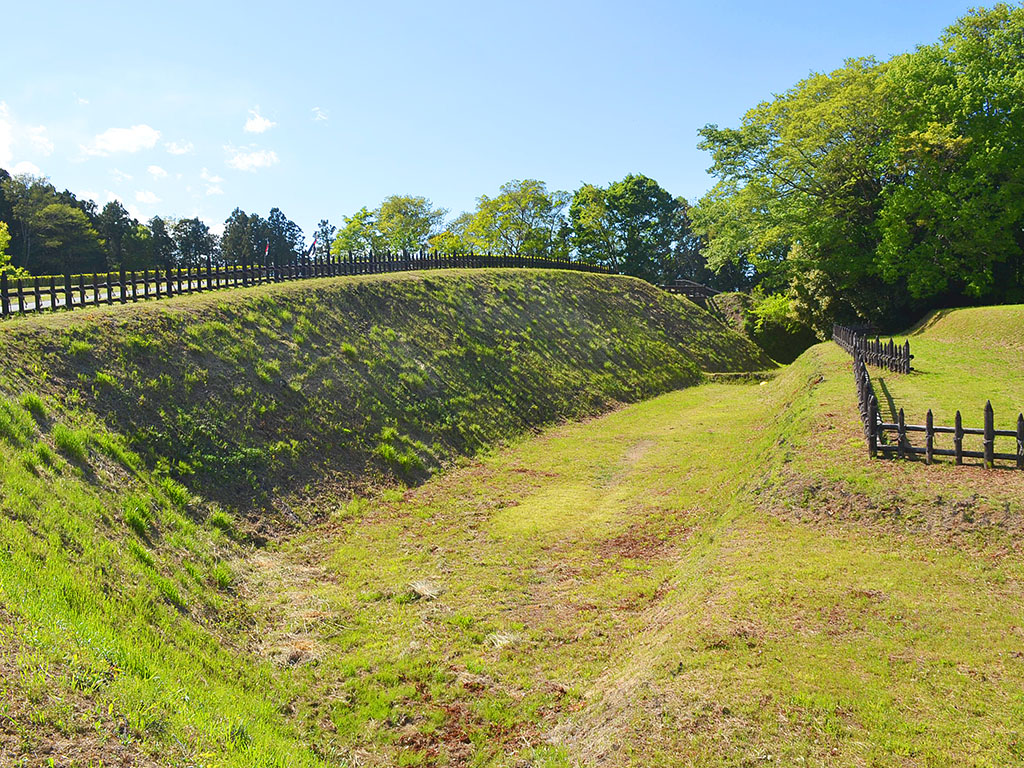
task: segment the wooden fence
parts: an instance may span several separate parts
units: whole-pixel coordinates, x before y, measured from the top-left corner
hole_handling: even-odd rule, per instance
[[[910,373],[913,356],[910,351],[910,343],[908,339],[903,345],[898,345],[890,338],[888,342],[883,342],[878,338],[871,340],[866,334],[845,326],[833,325],[833,340],[841,347],[852,355],[860,354],[868,364],[884,368],[897,373]]]
[[[41,277],[11,278],[6,274],[0,275],[0,314],[3,318],[46,311],[69,310],[88,306],[111,305],[228,288],[303,279],[435,269],[497,267],[563,269],[606,274],[612,272],[606,268],[566,259],[538,258],[523,255],[449,254],[427,251],[419,252],[347,254],[300,259],[285,265],[266,264],[215,265],[208,259],[205,265],[158,270],[114,272]]]
[[[906,424],[903,407],[899,409],[895,423],[884,422],[881,417],[878,402],[864,356],[855,350],[853,366],[863,427],[870,457],[889,456],[902,459],[923,455],[927,464],[931,464],[936,456],[953,457],[956,465],[961,465],[964,458],[981,458],[986,469],[994,467],[996,461],[1012,461],[1017,469],[1024,469],[1024,414],[1018,414],[1015,430],[995,430],[994,412],[990,401],[985,404],[983,428],[968,428],[963,426],[961,412],[957,410],[953,427],[935,425],[932,410],[928,410],[924,425]],[[996,452],[995,445],[996,438],[1014,438],[1016,453]],[[981,436],[981,451],[964,449],[964,436]],[[935,445],[936,435],[952,435],[952,448],[940,448]],[[910,433],[924,433],[924,445],[914,445],[909,438]]]

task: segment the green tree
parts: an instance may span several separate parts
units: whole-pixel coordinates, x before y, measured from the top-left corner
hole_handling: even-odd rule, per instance
[[[712,173],[720,180],[691,213],[695,232],[707,240],[705,254],[713,270],[745,260],[755,268],[768,292],[792,291],[808,320],[824,331],[835,316],[872,317],[890,308],[891,294],[878,278],[872,258],[878,240],[875,224],[885,173],[877,161],[877,146],[887,138],[880,90],[886,67],[870,59],[859,59],[828,75],[814,74],[789,91],[747,112],[739,129],[722,129],[712,125],[703,128],[701,148],[711,152],[713,159]]]
[[[431,237],[428,244],[431,249],[445,253],[465,253],[474,251],[487,250],[469,232],[474,219],[474,213],[463,212],[448,223],[444,230]]]
[[[175,222],[171,221],[169,228],[168,221],[156,215],[149,222],[148,227],[150,235],[149,239],[150,263],[151,267],[167,268],[174,265],[175,255],[175,242],[172,233]]]
[[[97,219],[97,229],[106,246],[108,268],[117,269],[124,266],[124,252],[125,244],[135,231],[138,224],[119,201],[114,200],[109,202],[104,206]]]
[[[384,247],[392,251],[412,250],[427,247],[431,236],[437,234],[447,212],[443,209],[433,207],[431,201],[425,197],[402,195],[394,195],[385,199],[374,215],[375,226]]]
[[[676,278],[678,250],[691,246],[685,200],[673,197],[652,179],[641,174],[629,174],[622,180],[609,185],[607,189],[592,185],[584,185],[574,195],[569,211],[573,245],[584,260],[608,266],[621,272],[657,282]]]
[[[496,197],[480,196],[477,210],[467,229],[473,244],[487,251],[538,256],[554,254],[564,220],[563,213],[571,199],[570,193],[558,191],[549,193],[544,182],[532,179],[510,181],[502,185]]]
[[[28,274],[25,270],[15,267],[11,263],[11,256],[7,249],[8,249],[11,239],[8,226],[6,222],[0,220],[0,274],[7,274],[12,277],[20,277]]]
[[[205,263],[207,259],[215,256],[218,244],[216,236],[211,233],[208,226],[198,218],[185,218],[177,221],[174,225],[172,230],[175,246],[175,266],[180,267],[188,267],[195,268]]]
[[[325,259],[331,254],[331,247],[335,239],[337,228],[331,224],[328,220],[324,219],[319,221],[315,233],[315,238],[316,246],[315,253],[318,259]]]
[[[343,225],[338,231],[331,245],[331,253],[337,255],[349,253],[364,253],[374,250],[382,250],[383,244],[376,227],[376,215],[364,206],[350,217],[343,217]]]
[[[1024,110],[1024,80],[1020,63],[1024,60],[1024,8],[999,4],[991,9],[972,11],[947,30],[939,42],[893,60],[887,69],[883,100],[892,107],[887,115],[892,137],[882,148],[890,179],[882,193],[878,222],[880,239],[875,258],[881,275],[889,283],[905,282],[912,299],[940,297],[947,301],[961,293],[972,299],[1024,301]]]
[[[225,222],[225,228],[221,240],[221,257],[224,263],[233,265],[263,263],[267,250],[267,230],[266,222],[256,213],[249,215],[236,207]]]
[[[38,273],[47,272],[54,274],[99,271],[105,267],[105,256],[101,240],[88,218],[81,210],[64,203],[51,203],[34,213],[30,228],[38,240],[40,256],[33,261]]]
[[[276,265],[291,264],[304,253],[304,237],[301,228],[285,216],[281,210],[275,207],[271,209],[263,229],[263,233],[269,245],[269,260]]]

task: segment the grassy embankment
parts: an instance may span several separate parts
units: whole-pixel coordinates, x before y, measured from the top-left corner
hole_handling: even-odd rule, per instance
[[[306,670],[302,638],[281,644],[249,586],[262,554],[252,547],[266,537],[241,519],[317,519],[364,502],[342,503],[354,488],[376,488],[394,475],[414,482],[458,455],[471,454],[552,421],[595,414],[609,406],[699,382],[704,371],[743,370],[770,364],[757,350],[690,305],[633,280],[574,274],[493,271],[327,281],[183,298],[158,304],[12,321],[0,335],[0,610],[0,757],[13,764],[86,763],[99,756],[170,764],[333,765],[353,744],[354,733],[332,741],[327,723],[306,718],[312,702],[335,701]],[[351,715],[351,723],[379,722],[391,708],[394,693]],[[345,632],[340,616],[320,603],[304,621]],[[369,675],[364,663],[352,659],[334,683]],[[437,669],[430,683],[448,687],[451,674]]]
[[[304,715],[327,744],[350,744],[367,764],[574,765],[950,765],[998,766],[1024,761],[1024,665],[1021,654],[1023,473],[868,460],[859,429],[848,356],[833,344],[813,348],[776,380],[763,386],[709,385],[671,393],[587,423],[565,426],[410,492],[343,511],[321,528],[291,540],[255,570],[252,589],[275,604],[277,619],[266,627],[317,660],[296,670],[316,690]],[[324,629],[304,619],[322,604],[343,626]],[[1024,403],[1024,387],[1004,374],[1009,395]]]
[[[1013,765],[1024,760],[1021,525],[1024,473],[867,459],[859,428],[848,355],[831,344],[813,347],[776,379],[762,385],[712,384],[676,391],[586,422],[558,426],[405,491],[397,489],[342,504],[313,494],[306,504],[329,517],[262,550],[235,544],[216,526],[188,522],[207,506],[191,500],[185,514],[172,513],[167,500],[155,525],[157,571],[172,579],[196,557],[175,562],[172,552],[221,552],[229,581],[178,582],[186,608],[171,613],[141,566],[138,604],[150,613],[132,625],[104,604],[95,631],[68,608],[68,593],[26,569],[19,573],[0,549],[1,599],[17,618],[2,635],[8,691],[4,738],[20,727],[27,742],[111,748],[119,744],[164,764],[303,765],[829,765]],[[101,521],[98,531],[52,529],[21,564],[55,561],[67,544],[97,537],[118,569],[136,536]],[[978,377],[970,398],[1002,386],[1008,402],[1024,402],[1016,371],[997,367],[998,382]],[[177,487],[142,469],[134,483],[153,482],[152,494],[174,496]],[[150,674],[105,659],[117,648],[134,652]],[[27,509],[3,531],[44,526]],[[57,620],[31,607],[45,593]],[[976,333],[969,317],[947,344]],[[924,367],[927,332],[914,345]],[[111,573],[96,572],[97,583],[111,588]],[[34,722],[20,703],[34,696]],[[1008,327],[1024,331],[1024,311]],[[70,486],[83,481],[61,465]],[[219,604],[197,609],[212,594]],[[21,599],[23,583],[37,592]]]

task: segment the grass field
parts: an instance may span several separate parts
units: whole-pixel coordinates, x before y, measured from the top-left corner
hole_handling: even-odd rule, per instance
[[[1017,305],[941,311],[930,316],[908,335],[915,358],[911,375],[899,375],[881,371],[876,380],[891,396],[896,408],[904,407],[908,420],[923,425],[925,412],[931,407],[937,423],[952,425],[955,412],[961,409],[965,425],[981,427],[985,402],[991,400],[997,419],[997,429],[1015,429],[1017,416],[1024,405],[1024,382],[1019,374],[1024,370],[1024,306]]]
[[[848,356],[832,343],[816,346],[770,380],[694,385],[465,457],[421,485],[382,484],[350,498],[312,484],[288,497],[297,517],[316,523],[259,541],[245,522],[149,467],[124,438],[99,422],[66,426],[49,396],[8,402],[1,412],[0,610],[0,763],[58,765],[304,766],[451,765],[468,766],[1004,766],[1024,763],[1024,556],[1024,473],[868,459],[861,435]],[[895,396],[909,400],[948,387],[924,367],[953,344],[969,354],[979,318],[951,314],[911,341],[922,374],[890,378]],[[1002,390],[1008,407],[1020,398],[1019,367],[994,364],[962,396]],[[1024,310],[1017,308],[998,321],[1003,329],[1024,328]]]

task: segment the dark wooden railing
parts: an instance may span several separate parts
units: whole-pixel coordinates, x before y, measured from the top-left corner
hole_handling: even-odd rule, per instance
[[[852,355],[859,353],[869,365],[885,368],[895,373],[910,373],[913,356],[910,351],[910,343],[907,339],[903,345],[896,344],[890,337],[888,343],[876,338],[872,340],[864,333],[844,326],[833,325],[833,341]]]
[[[6,274],[0,275],[0,314],[3,318],[47,311],[68,310],[91,306],[119,304],[229,288],[304,279],[438,269],[499,267],[557,269],[609,274],[611,270],[604,267],[566,259],[508,255],[408,251],[397,253],[352,253],[299,259],[287,264],[263,264],[215,265],[208,259],[205,264],[156,270],[111,272],[73,275],[12,278]]]
[[[924,425],[907,424],[903,407],[898,410],[895,422],[889,423],[882,420],[877,399],[865,358],[856,348],[853,353],[853,368],[858,397],[858,404],[869,455],[875,457],[880,455],[903,459],[924,455],[926,463],[931,464],[936,456],[953,457],[955,465],[962,465],[964,457],[981,459],[986,468],[994,467],[996,461],[1010,461],[1019,469],[1024,469],[1024,414],[1018,414],[1015,430],[1000,430],[995,428],[994,411],[990,401],[986,402],[982,429],[964,427],[961,412],[957,410],[953,426],[935,426],[932,410],[928,409]],[[995,452],[996,438],[1014,438],[1016,452]],[[981,450],[964,449],[964,436],[981,436]],[[952,435],[952,448],[942,448],[935,445],[937,435]],[[914,445],[908,436],[912,433],[924,433],[924,445]]]

